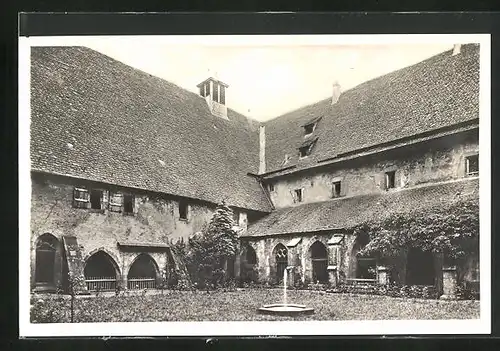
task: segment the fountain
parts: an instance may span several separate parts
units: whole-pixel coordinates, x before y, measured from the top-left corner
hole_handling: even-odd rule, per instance
[[[287,290],[288,274],[288,270],[294,267],[288,267],[284,270],[283,277],[283,304],[275,304],[265,305],[257,310],[259,313],[266,314],[279,315],[290,316],[302,314],[310,314],[314,313],[314,309],[304,306],[306,305],[292,304],[287,303]]]

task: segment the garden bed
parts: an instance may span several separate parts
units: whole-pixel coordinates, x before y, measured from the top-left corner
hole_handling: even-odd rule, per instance
[[[233,292],[213,291],[166,291],[162,294],[151,294],[131,296],[101,296],[75,300],[74,322],[143,322],[166,321],[253,321],[276,320],[373,320],[398,319],[479,319],[479,303],[475,301],[452,301],[405,299],[380,296],[359,295],[338,293],[334,294],[297,290],[288,291],[288,302],[306,305],[315,309],[315,315],[295,317],[279,317],[256,314],[256,310],[263,305],[282,302],[283,291],[276,289],[247,289]],[[37,296],[32,298],[31,319],[32,323],[55,322],[70,322],[70,301],[66,298],[52,298]]]

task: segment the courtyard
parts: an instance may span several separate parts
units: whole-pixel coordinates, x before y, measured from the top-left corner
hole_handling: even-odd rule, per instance
[[[283,298],[283,291],[279,289],[245,289],[236,291],[166,291],[162,294],[150,291],[133,295],[114,296],[110,295],[79,297],[74,301],[74,322],[149,322],[172,321],[252,321],[307,320],[323,321],[344,320],[399,320],[478,319],[480,315],[479,301],[450,301],[397,298],[382,296],[329,293],[314,291],[296,290],[288,291],[288,302],[306,305],[315,309],[315,314],[293,317],[261,315],[255,311],[266,304],[281,303]],[[70,322],[71,316],[70,300],[68,296],[32,295],[31,323]]]

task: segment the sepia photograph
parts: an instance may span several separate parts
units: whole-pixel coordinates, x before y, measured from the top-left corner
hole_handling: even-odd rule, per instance
[[[481,333],[490,329],[490,235],[489,210],[490,183],[489,35],[425,35],[151,36],[23,37],[19,38],[20,218],[20,328],[27,336],[127,335],[183,335],[334,334]]]

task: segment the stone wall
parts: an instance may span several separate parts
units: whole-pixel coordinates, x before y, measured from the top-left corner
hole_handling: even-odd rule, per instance
[[[35,260],[35,251],[37,239],[46,232],[53,235],[62,243],[56,255],[56,283],[61,283],[61,253],[63,236],[72,236],[76,237],[84,258],[88,259],[90,255],[100,250],[104,251],[112,257],[119,269],[119,275],[125,278],[131,264],[142,251],[125,252],[118,247],[118,242],[127,242],[157,244],[166,244],[169,239],[187,238],[202,229],[210,220],[217,205],[186,200],[189,204],[187,220],[179,218],[179,199],[164,197],[136,190],[116,188],[110,185],[92,183],[64,177],[32,173],[31,223],[31,283],[34,284]],[[133,194],[135,198],[134,213],[130,215],[108,211],[109,196],[104,196],[102,210],[73,208],[73,190],[75,186],[82,186],[110,191],[117,191]],[[167,253],[152,249],[148,253],[160,269],[167,265]],[[239,224],[244,231],[247,225],[247,213],[240,209]]]
[[[342,282],[350,278],[355,278],[356,260],[354,255],[356,238],[353,234],[336,232],[323,232],[319,233],[307,233],[292,235],[283,235],[258,238],[254,237],[246,237],[245,241],[255,250],[257,257],[256,269],[258,274],[257,279],[260,283],[276,283],[278,279],[276,268],[276,262],[274,256],[274,249],[279,244],[286,245],[295,239],[300,240],[295,247],[288,247],[288,266],[295,266],[296,278],[306,284],[312,282],[312,264],[310,248],[312,244],[318,241],[325,245],[328,253],[328,266],[334,266],[338,281]],[[386,261],[383,265],[389,264],[394,269],[388,272],[388,280],[401,285],[406,284],[406,272],[407,268],[406,253],[392,261]],[[435,286],[438,291],[443,291],[443,270],[444,264],[442,255],[434,254]],[[463,267],[459,267],[459,280],[471,281],[477,258],[470,258]],[[333,235],[341,235],[344,239],[336,246],[327,244]]]
[[[465,156],[478,151],[478,140],[477,132],[456,136],[443,138],[417,146],[409,146],[396,150],[345,162],[330,166],[325,168],[305,171],[269,180],[274,186],[274,191],[270,192],[271,200],[276,208],[296,206],[306,203],[324,201],[332,198],[332,182],[341,181],[341,196],[354,196],[385,191],[385,172],[395,171],[395,187],[409,187],[421,184],[460,178],[465,177]],[[293,193],[295,189],[303,189],[303,202],[294,202]]]
[[[257,262],[256,267],[258,274],[258,280],[262,283],[268,282],[275,283],[279,278],[276,271],[276,261],[274,255],[274,249],[279,244],[284,245],[288,250],[288,266],[295,266],[298,277],[303,283],[310,283],[312,279],[311,245],[318,241],[324,245],[328,254],[328,265],[337,265],[342,274],[346,274],[349,267],[350,252],[354,242],[354,236],[350,234],[346,234],[340,245],[337,262],[334,262],[336,256],[332,251],[337,249],[327,243],[335,233],[333,232],[325,232],[320,234],[284,235],[260,238],[252,238],[246,237],[245,240],[255,251],[257,256]],[[287,244],[295,239],[300,240],[294,247],[287,247]]]

